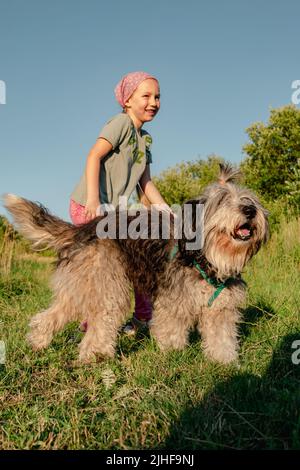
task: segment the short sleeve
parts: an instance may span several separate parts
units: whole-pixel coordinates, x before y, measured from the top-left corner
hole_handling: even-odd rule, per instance
[[[98,138],[103,138],[110,142],[113,148],[114,149],[119,146],[122,142],[131,132],[131,127],[130,123],[126,114],[121,113],[109,120],[106,124],[102,129],[98,137]]]
[[[147,133],[145,133],[145,139],[146,157],[146,164],[148,164],[152,163],[152,155],[151,151],[152,139],[151,135]]]

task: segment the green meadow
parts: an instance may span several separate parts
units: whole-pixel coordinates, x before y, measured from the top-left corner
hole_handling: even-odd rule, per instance
[[[300,219],[281,217],[269,241],[245,269],[244,277],[248,285],[248,297],[240,332],[241,347],[239,365],[226,366],[209,362],[201,352],[201,338],[191,331],[190,346],[181,352],[160,353],[151,337],[141,333],[135,338],[124,337],[120,333],[116,357],[93,365],[78,366],[76,361],[79,343],[83,334],[74,322],[58,334],[48,349],[38,353],[32,351],[26,341],[29,319],[34,314],[48,307],[51,299],[49,280],[53,267],[51,253],[33,254],[22,239],[2,230],[1,243],[0,316],[2,350],[0,369],[0,449],[7,449],[281,449],[300,449],[300,285],[299,276],[300,254],[299,237]]]

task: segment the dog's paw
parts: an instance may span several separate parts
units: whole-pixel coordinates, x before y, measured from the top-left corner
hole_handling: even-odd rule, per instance
[[[79,358],[77,361],[77,365],[82,365],[87,364],[85,365],[92,364],[90,365],[102,362],[109,357],[111,357],[112,356],[108,356],[104,357],[104,356],[99,354],[89,353],[83,352],[85,353],[80,352],[79,357]]]
[[[97,358],[95,354],[92,353],[80,352],[78,361],[77,362],[78,366],[80,363],[81,365],[86,364],[94,364],[97,362]]]
[[[210,360],[214,362],[217,362],[225,365],[237,363],[238,365],[238,357],[239,359],[238,352],[235,350],[212,350],[204,349],[204,353],[206,357]]]
[[[79,347],[79,362],[83,364],[89,364],[98,363],[104,361],[104,360],[109,358],[113,358],[115,353],[114,349],[108,349],[104,351],[100,351],[89,347],[85,347],[86,345],[82,342],[80,346]]]
[[[182,342],[176,341],[156,341],[159,348],[162,352],[168,352],[174,350],[180,351],[184,349],[186,347],[187,343],[186,341],[180,341]]]
[[[40,350],[45,349],[50,344],[51,340],[51,338],[39,334],[33,331],[27,334],[27,340],[31,346],[33,350],[37,351]]]

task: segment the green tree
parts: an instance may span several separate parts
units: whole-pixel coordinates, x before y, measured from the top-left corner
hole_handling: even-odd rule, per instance
[[[199,196],[205,186],[213,181],[215,181],[219,172],[219,163],[224,162],[224,161],[221,157],[214,155],[209,155],[206,160],[199,159],[194,162],[182,162],[164,171],[157,177],[153,178],[155,184],[169,205],[176,204],[181,204],[188,199]]]
[[[296,205],[300,203],[300,185],[299,181],[300,171],[300,110],[293,105],[288,105],[281,108],[271,110],[268,124],[260,122],[254,123],[246,130],[251,141],[242,148],[246,154],[246,158],[241,164],[241,169],[244,175],[244,181],[246,185],[250,187],[263,196],[265,200],[270,201],[280,198],[283,198],[290,203]]]

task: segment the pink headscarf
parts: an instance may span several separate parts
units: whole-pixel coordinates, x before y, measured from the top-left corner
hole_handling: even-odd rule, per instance
[[[124,108],[126,102],[137,88],[140,84],[142,82],[147,79],[151,78],[158,81],[156,78],[145,72],[139,71],[135,72],[129,73],[121,79],[121,80],[117,85],[115,89],[115,95],[116,99],[120,105]]]

